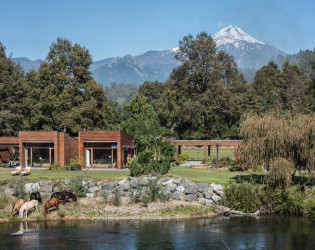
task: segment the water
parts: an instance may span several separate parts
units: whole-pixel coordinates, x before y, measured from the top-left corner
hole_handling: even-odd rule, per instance
[[[54,248],[63,249],[181,249],[301,249],[315,249],[315,220],[298,217],[262,217],[258,218],[246,217],[236,217],[232,218],[224,217],[209,219],[197,219],[176,221],[146,222],[108,222],[78,221],[58,221],[11,223],[0,223],[0,249],[50,249]],[[24,235],[17,237],[11,237],[10,234],[24,229]]]

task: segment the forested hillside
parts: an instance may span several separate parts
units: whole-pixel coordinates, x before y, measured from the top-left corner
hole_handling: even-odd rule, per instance
[[[168,80],[164,82],[144,82],[139,88],[133,84],[126,85],[119,83],[113,83],[105,89],[94,80],[89,69],[92,62],[88,49],[76,44],[72,44],[69,40],[60,38],[50,46],[50,50],[45,60],[37,70],[32,70],[26,73],[6,55],[5,47],[0,43],[0,136],[16,136],[20,130],[66,130],[72,135],[76,135],[81,130],[120,129],[132,135],[172,135],[182,139],[239,138],[239,124],[249,113],[256,113],[261,116],[270,110],[287,111],[294,113],[305,113],[314,114],[315,108],[315,51],[301,51],[296,55],[287,57],[288,62],[282,62],[281,67],[272,61],[258,70],[255,74],[252,82],[248,83],[243,74],[240,73],[233,57],[222,51],[218,51],[216,44],[212,37],[203,31],[196,36],[187,35],[179,43],[179,51],[176,57],[180,65],[173,70]]]

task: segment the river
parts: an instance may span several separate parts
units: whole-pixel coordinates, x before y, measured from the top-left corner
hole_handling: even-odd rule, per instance
[[[86,221],[54,221],[10,223],[0,223],[0,249],[98,249],[315,249],[315,220],[296,217],[279,216],[275,217],[219,217],[208,219],[194,219],[175,221],[130,221],[126,222]],[[24,230],[24,235],[13,237],[9,235],[20,230]]]

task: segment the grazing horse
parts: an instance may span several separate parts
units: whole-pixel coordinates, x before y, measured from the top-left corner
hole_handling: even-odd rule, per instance
[[[76,191],[72,190],[64,190],[61,192],[67,192],[73,194],[75,197],[76,195]]]
[[[34,193],[36,192],[30,194],[30,201],[33,200],[39,200],[37,201],[42,202],[42,200],[41,196],[39,192]]]
[[[22,199],[18,199],[14,205],[12,209],[11,215],[13,216],[11,217],[15,217],[16,213],[18,213],[20,209],[24,202],[24,200]]]
[[[77,201],[77,200],[76,196],[71,193],[67,192],[56,192],[52,194],[51,198],[56,198],[60,200],[60,201],[64,201],[65,202],[69,200],[70,199],[74,200],[72,201]]]
[[[44,217],[48,216],[46,215],[49,214],[49,209],[55,206],[57,211],[58,209],[59,211],[59,200],[56,198],[52,198],[49,200],[47,200],[44,206]]]
[[[26,217],[27,219],[28,210],[35,208],[35,212],[39,212],[38,206],[38,202],[37,200],[33,200],[28,202],[27,202],[23,204],[20,210],[19,215],[21,219],[22,219],[24,215],[24,211],[26,211]]]

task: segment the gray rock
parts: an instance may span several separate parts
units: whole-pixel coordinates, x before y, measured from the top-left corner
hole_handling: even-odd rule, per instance
[[[188,194],[187,196],[186,194],[185,200],[188,202],[194,201],[198,201],[198,197],[196,195],[192,194]]]
[[[143,179],[139,182],[140,186],[148,186],[149,181],[147,179]]]
[[[223,191],[223,186],[219,184],[215,184],[214,186],[213,184],[213,191],[216,193],[222,191]]]
[[[204,198],[199,198],[198,200],[201,204],[205,205],[206,201],[206,199]]]
[[[162,183],[162,185],[166,186],[165,185],[173,184],[173,179],[169,179],[168,181]]]
[[[92,193],[100,191],[100,188],[96,186],[92,187],[91,186],[88,190],[89,193]]]
[[[94,197],[94,193],[88,193],[87,192],[86,197],[91,198],[92,198]]]
[[[212,196],[212,199],[215,203],[221,200],[221,197],[215,194]]]
[[[52,192],[60,192],[61,191],[59,187],[58,186],[54,186],[52,189]]]
[[[208,185],[203,183],[199,183],[201,184],[198,184],[197,188],[198,192],[199,192],[203,193],[208,187]]]
[[[180,178],[177,178],[173,179],[173,183],[177,185],[178,185],[182,182],[182,178],[178,177]]]
[[[112,190],[114,187],[114,183],[112,182],[108,182],[104,183],[103,189],[108,190]]]
[[[196,194],[197,192],[196,188],[193,186],[189,186],[185,188],[184,193],[187,194]]]
[[[66,184],[64,185],[70,185],[71,183],[72,182],[68,179],[66,179],[64,183]]]
[[[41,187],[45,186],[47,184],[43,181],[40,181],[39,184]]]
[[[195,183],[191,181],[189,181],[185,180],[187,181],[182,181],[181,184],[181,186],[186,187],[184,188],[189,187],[194,187],[195,185]]]
[[[102,186],[103,182],[102,181],[98,181],[97,184],[98,186]]]
[[[118,181],[114,181],[113,183],[114,187],[118,186]]]
[[[90,188],[95,186],[95,182],[91,180],[90,179],[87,183],[87,186]]]
[[[184,192],[185,188],[186,187],[181,186],[177,186],[176,191]]]
[[[215,193],[221,197],[225,196],[224,195],[224,192],[222,191],[218,191]]]
[[[213,195],[213,190],[214,189],[211,188],[207,189],[207,190],[203,192],[205,198],[207,199],[211,199]]]
[[[134,179],[130,181],[130,185],[132,188],[136,188],[137,186],[138,181],[135,179]]]
[[[8,188],[5,189],[5,194],[8,196],[13,196],[14,195],[14,191],[12,189]]]
[[[13,233],[12,232],[11,236],[22,236],[24,233],[21,231],[17,231],[19,232]]]
[[[174,199],[183,200],[185,197],[184,193],[180,191],[175,191],[172,195],[171,197]]]
[[[230,210],[230,214],[241,215],[245,214],[241,211],[234,210]]]
[[[87,181],[86,183],[83,179],[82,184],[84,187],[87,187]]]
[[[122,190],[125,191],[130,191],[130,183],[126,183],[121,187],[123,187]]]
[[[25,192],[27,193],[31,193],[32,191],[32,187],[33,183],[26,183],[25,186]]]
[[[206,199],[205,204],[207,206],[214,206],[214,201],[210,199]]]
[[[171,183],[165,186],[165,187],[167,191],[172,192],[172,193],[176,190],[177,186],[176,184]]]
[[[122,180],[118,182],[119,187],[120,185],[124,185],[126,182],[126,180]]]

